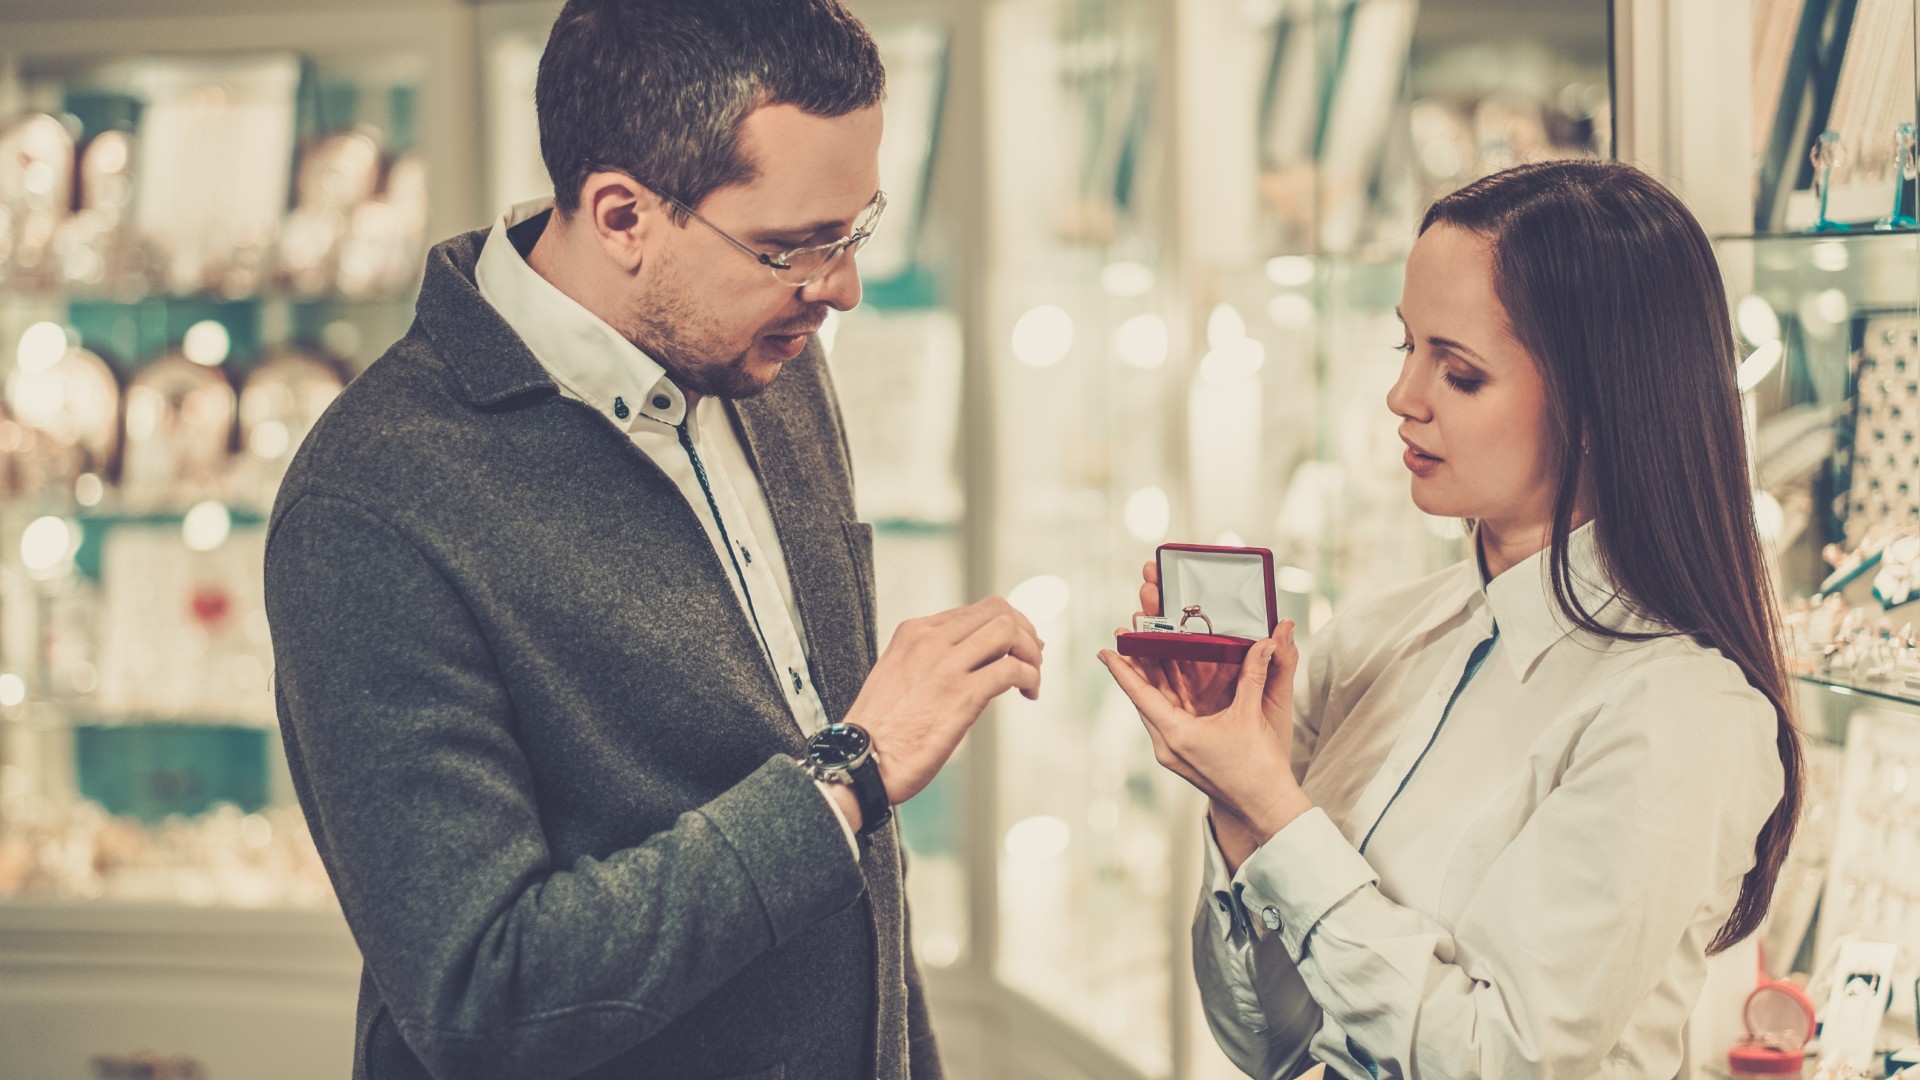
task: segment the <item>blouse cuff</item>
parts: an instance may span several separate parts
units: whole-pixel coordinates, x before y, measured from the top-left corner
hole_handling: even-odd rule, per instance
[[[1238,884],[1228,870],[1213,830],[1210,815],[1203,812],[1201,817],[1204,864],[1202,887],[1205,905],[1211,913],[1211,923],[1218,938],[1224,941],[1232,941],[1236,927],[1244,926],[1245,921],[1237,909]]]
[[[1310,934],[1329,911],[1354,892],[1378,881],[1377,875],[1321,808],[1313,808],[1276,833],[1241,866],[1238,877],[1246,884],[1242,898],[1256,925],[1280,936],[1292,961],[1302,962]]]

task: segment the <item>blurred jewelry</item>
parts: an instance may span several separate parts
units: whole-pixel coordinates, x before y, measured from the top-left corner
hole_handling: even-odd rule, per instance
[[[301,157],[296,190],[296,205],[286,218],[281,230],[278,271],[290,289],[301,295],[322,295],[336,288],[342,244],[347,238],[354,210],[374,196],[380,176],[381,154],[378,143],[366,132],[352,131],[328,135],[307,147]]]
[[[1818,193],[1818,217],[1814,225],[1809,228],[1809,232],[1839,232],[1850,231],[1849,226],[1833,221],[1829,216],[1829,198],[1837,173],[1849,164],[1851,156],[1838,131],[1829,130],[1822,133],[1809,157],[1816,170],[1815,183]]]
[[[80,159],[81,209],[63,223],[55,239],[60,280],[71,285],[106,287],[122,298],[135,298],[147,292],[151,261],[131,224],[134,185],[132,171],[136,148],[132,135],[121,131],[105,131],[89,142]]]
[[[1920,148],[1915,145],[1920,139],[1920,127],[1909,121],[1899,125],[1894,136],[1893,159],[1893,175],[1895,186],[1893,205],[1887,216],[1877,222],[1874,228],[1884,230],[1913,227],[1920,224],[1920,220],[1910,211],[1914,208],[1909,204],[1903,208],[1903,202],[1909,188],[1920,175]]]
[[[236,411],[236,396],[224,373],[219,368],[196,363],[175,350],[146,366],[133,379],[126,393],[126,434],[122,488],[130,504],[148,507],[166,507],[213,496],[224,474]]]
[[[21,348],[21,362],[6,378],[5,397],[8,410],[24,431],[8,434],[7,449],[17,453],[20,489],[29,492],[49,488],[72,490],[70,486],[82,473],[105,474],[117,450],[119,430],[120,384],[111,367],[98,354],[73,344],[63,344],[58,326],[38,323],[26,333],[51,339]]]
[[[55,234],[69,211],[75,155],[73,134],[60,119],[46,114],[31,114],[0,130],[0,205],[6,205],[11,219],[12,249],[8,277],[32,285],[51,285],[55,270],[52,257]]]
[[[1852,441],[1847,457],[1848,489],[1840,513],[1845,520],[1845,542],[1856,548],[1869,548],[1875,530],[1884,525],[1902,531],[1920,526],[1920,319],[1910,315],[1885,315],[1868,318],[1862,330],[1862,342],[1854,360]]]
[[[279,353],[255,367],[248,376],[238,399],[242,459],[239,466],[248,474],[240,488],[269,504],[294,454],[322,414],[343,389],[344,381],[336,367],[320,357],[296,349]]]
[[[1200,604],[1186,605],[1183,609],[1183,616],[1177,625],[1177,629],[1181,632],[1188,633],[1196,632],[1186,630],[1187,621],[1199,619],[1206,627],[1205,633],[1211,635],[1215,632],[1210,619],[1203,611]]]
[[[413,283],[423,260],[427,205],[426,165],[418,158],[410,155],[397,159],[388,170],[381,197],[361,203],[349,215],[347,233],[339,249],[336,288],[344,296],[360,298],[399,294]]]
[[[1913,530],[1889,543],[1880,556],[1880,568],[1874,579],[1873,594],[1883,607],[1889,610],[1920,599],[1920,526],[1915,526]]]

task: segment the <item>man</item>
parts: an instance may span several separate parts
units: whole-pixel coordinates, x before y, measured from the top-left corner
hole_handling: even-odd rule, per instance
[[[342,395],[301,450],[273,511],[266,569],[281,722],[295,785],[365,961],[354,1071],[363,1080],[593,1077],[632,1080],[938,1078],[941,1070],[907,940],[900,846],[888,811],[930,782],[988,701],[1012,687],[1037,696],[1041,647],[1030,624],[999,598],[905,624],[875,661],[870,529],[856,520],[840,419],[814,332],[827,312],[859,303],[856,252],[884,208],[876,177],[883,73],[872,40],[836,0],[571,0],[540,62],[536,104],[557,206],[514,213],[432,250],[413,329]]]

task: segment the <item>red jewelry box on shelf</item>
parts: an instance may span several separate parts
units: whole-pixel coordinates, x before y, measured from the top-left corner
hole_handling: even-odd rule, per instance
[[[1136,616],[1134,631],[1116,634],[1116,649],[1121,655],[1151,659],[1241,664],[1255,641],[1271,636],[1278,622],[1273,554],[1269,549],[1177,544],[1160,545],[1155,555],[1161,584],[1162,616]]]

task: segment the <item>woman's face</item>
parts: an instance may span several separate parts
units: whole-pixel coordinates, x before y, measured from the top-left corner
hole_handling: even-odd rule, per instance
[[[1410,254],[1399,313],[1405,329],[1403,370],[1387,398],[1388,407],[1403,419],[1398,431],[1408,447],[1404,460],[1412,475],[1412,498],[1420,510],[1435,516],[1476,519],[1499,535],[1546,527],[1553,505],[1554,471],[1548,448],[1547,394],[1536,363],[1512,335],[1507,313],[1495,292],[1492,245],[1480,234],[1438,223],[1419,238]]]

